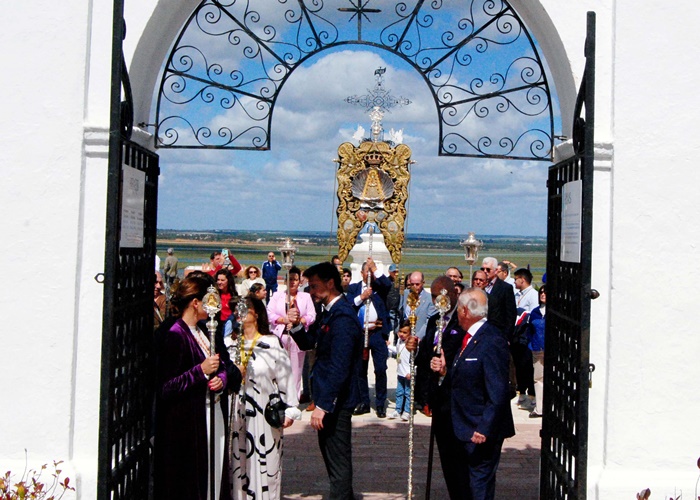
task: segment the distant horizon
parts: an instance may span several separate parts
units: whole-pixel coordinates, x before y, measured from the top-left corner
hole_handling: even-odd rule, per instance
[[[174,232],[199,233],[205,234],[210,233],[222,234],[229,233],[254,233],[303,235],[307,234],[324,235],[335,237],[337,231],[313,230],[299,230],[265,229],[260,230],[256,229],[198,229],[166,228],[157,228],[157,232],[165,231]],[[475,233],[476,239],[491,239],[495,238],[504,239],[546,239],[546,235],[505,234],[481,234]],[[469,230],[462,233],[432,233],[416,232],[406,233],[406,239],[418,237],[439,237],[443,239],[451,238],[462,239],[468,236]]]

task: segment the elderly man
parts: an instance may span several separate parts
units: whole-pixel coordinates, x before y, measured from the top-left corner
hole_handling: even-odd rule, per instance
[[[408,287],[404,293],[402,301],[404,308],[404,316],[407,320],[411,312],[407,302],[407,298],[411,292],[415,292],[418,296],[420,302],[414,313],[417,317],[416,326],[416,336],[421,340],[425,335],[428,318],[437,312],[432,302],[430,294],[424,288],[424,276],[422,272],[416,271],[409,276]]]
[[[498,267],[498,261],[493,257],[485,257],[482,262],[482,266],[480,270],[486,273],[488,281],[485,290],[488,295],[489,318],[489,322],[501,330],[506,340],[510,340],[513,334],[517,315],[516,311],[513,287],[501,280],[497,277]]]
[[[416,401],[419,406],[424,405],[423,413],[432,415],[431,434],[435,436],[446,485],[451,498],[462,498],[458,495],[467,488],[468,483],[464,471],[467,467],[466,456],[462,447],[456,439],[453,430],[451,414],[451,399],[449,374],[443,379],[429,369],[433,357],[439,356],[436,352],[438,336],[437,325],[440,314],[434,314],[428,321],[425,337],[421,340],[416,359]],[[450,310],[445,313],[441,353],[449,367],[460,349],[465,333],[459,325],[457,310],[457,293],[453,283],[448,276],[439,276],[431,284],[430,292],[434,301],[445,289],[450,302]]]
[[[485,289],[488,283],[488,279],[486,273],[480,270],[476,270],[472,275],[471,282],[471,287],[476,288]]]
[[[459,352],[449,368],[449,383],[451,387],[451,414],[454,433],[466,457],[467,464],[463,490],[454,497],[450,491],[451,498],[466,498],[474,500],[487,500],[495,498],[496,473],[504,439],[513,436],[515,432],[509,397],[509,357],[508,346],[500,331],[486,319],[489,309],[487,296],[481,289],[468,288],[459,298],[457,310],[459,325],[466,331]],[[448,377],[448,369],[444,354],[431,360],[431,369],[444,377]]]

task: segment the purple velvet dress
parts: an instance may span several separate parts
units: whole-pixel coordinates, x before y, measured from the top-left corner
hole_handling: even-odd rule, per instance
[[[206,399],[209,393],[207,385],[208,380],[200,365],[205,359],[203,352],[188,327],[182,320],[178,320],[164,336],[158,353],[157,374],[157,401],[154,464],[154,490],[156,500],[206,500],[208,485],[208,434],[206,412]],[[227,376],[222,362],[217,373],[226,388]]]

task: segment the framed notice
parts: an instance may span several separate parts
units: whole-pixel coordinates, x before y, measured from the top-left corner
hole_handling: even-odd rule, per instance
[[[145,172],[139,170],[135,168],[123,164],[122,171],[122,199],[120,233],[120,248],[142,248],[144,244],[144,216],[145,194],[145,185],[146,177]]]
[[[564,184],[562,194],[561,236],[561,261],[576,263],[581,263],[581,237],[582,215],[582,181],[578,180]]]

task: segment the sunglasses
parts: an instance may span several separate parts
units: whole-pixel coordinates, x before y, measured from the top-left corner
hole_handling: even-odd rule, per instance
[[[482,271],[489,272],[493,269],[486,267],[481,267],[480,270]]]

